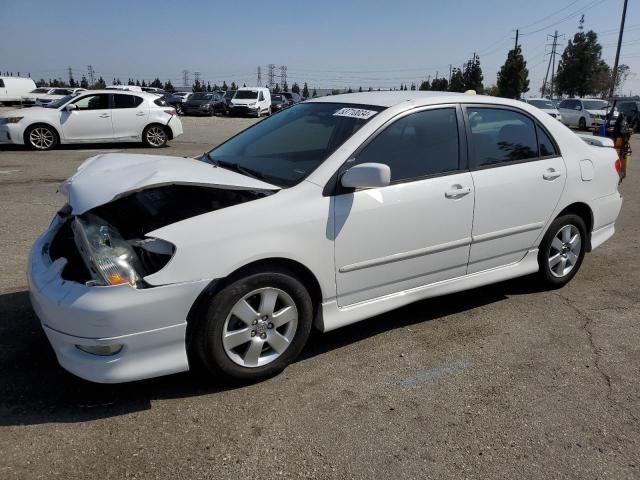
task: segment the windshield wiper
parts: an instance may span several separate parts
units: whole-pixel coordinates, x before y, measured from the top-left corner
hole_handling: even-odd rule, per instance
[[[238,163],[222,161],[214,159],[207,153],[207,156],[212,162],[215,167],[220,167],[240,173],[246,176],[260,180],[264,180],[264,175],[257,171],[247,167],[238,164]]]

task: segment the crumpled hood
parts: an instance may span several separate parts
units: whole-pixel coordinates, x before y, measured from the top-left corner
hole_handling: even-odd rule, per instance
[[[68,201],[74,215],[80,215],[98,206],[103,205],[128,194],[148,188],[166,185],[188,185],[209,186],[217,188],[235,190],[277,190],[281,188],[265,182],[191,158],[175,157],[156,155],[130,154],[113,153],[94,156],[88,159],[78,167],[77,172],[60,186],[60,191],[68,196]]]

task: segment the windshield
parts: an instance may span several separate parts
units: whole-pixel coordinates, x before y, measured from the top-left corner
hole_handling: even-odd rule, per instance
[[[528,103],[538,108],[543,109],[555,109],[556,107],[554,103],[550,100],[542,99],[538,100],[528,100]]]
[[[245,90],[240,90],[235,93],[234,99],[255,99],[259,96],[257,91]]]
[[[44,108],[58,108],[60,107],[81,93],[82,92],[78,92],[63,97],[57,100],[51,102],[45,105],[44,104]]]
[[[37,88],[33,90],[29,93],[46,93],[51,89],[45,88]]]
[[[224,94],[224,98],[227,99],[231,99],[235,93],[235,91],[228,91]]]
[[[190,98],[190,100],[209,100],[213,98],[215,94],[211,93],[207,93],[199,92],[198,93],[194,93]]]
[[[603,100],[583,100],[583,103],[584,109],[589,110],[597,110],[604,109],[608,107],[608,102]]]
[[[282,95],[277,94],[273,94],[271,95],[272,101],[284,101],[284,99]]]
[[[270,183],[286,188],[296,185],[310,174],[343,143],[383,108],[376,106],[330,103],[308,103],[296,105],[258,123],[210,151],[202,160],[223,166],[228,166]]]

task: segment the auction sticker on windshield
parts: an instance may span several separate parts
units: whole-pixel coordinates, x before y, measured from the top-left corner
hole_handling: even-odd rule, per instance
[[[354,118],[363,119],[368,119],[375,115],[375,114],[379,112],[365,109],[349,108],[341,108],[334,113],[333,116],[338,116]]]

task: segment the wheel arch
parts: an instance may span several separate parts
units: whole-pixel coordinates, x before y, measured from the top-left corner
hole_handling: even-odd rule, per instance
[[[167,134],[167,139],[169,140],[173,140],[173,132],[171,128],[167,125],[157,121],[152,121],[143,127],[141,138],[144,139],[144,135],[147,129],[153,126],[158,126],[164,129]]]
[[[191,353],[194,337],[199,322],[211,298],[218,292],[235,281],[249,274],[267,270],[271,268],[277,268],[287,270],[300,281],[304,284],[310,294],[313,306],[314,324],[320,322],[322,295],[320,284],[311,270],[300,262],[287,258],[274,257],[257,260],[240,267],[227,276],[222,278],[212,280],[202,291],[192,306],[187,316],[186,343],[190,365],[192,361]]]
[[[593,211],[589,205],[583,202],[576,202],[567,206],[558,214],[556,218],[568,214],[574,214],[580,217],[584,222],[587,229],[587,234],[588,240],[587,247],[587,251],[591,251],[591,235],[594,223]]]
[[[54,132],[56,134],[58,143],[62,143],[62,136],[60,131],[53,125],[47,122],[39,121],[40,122],[35,122],[31,124],[24,129],[23,135],[23,139],[24,145],[29,145],[28,140],[28,134],[32,128],[39,126],[45,126],[51,128]]]

